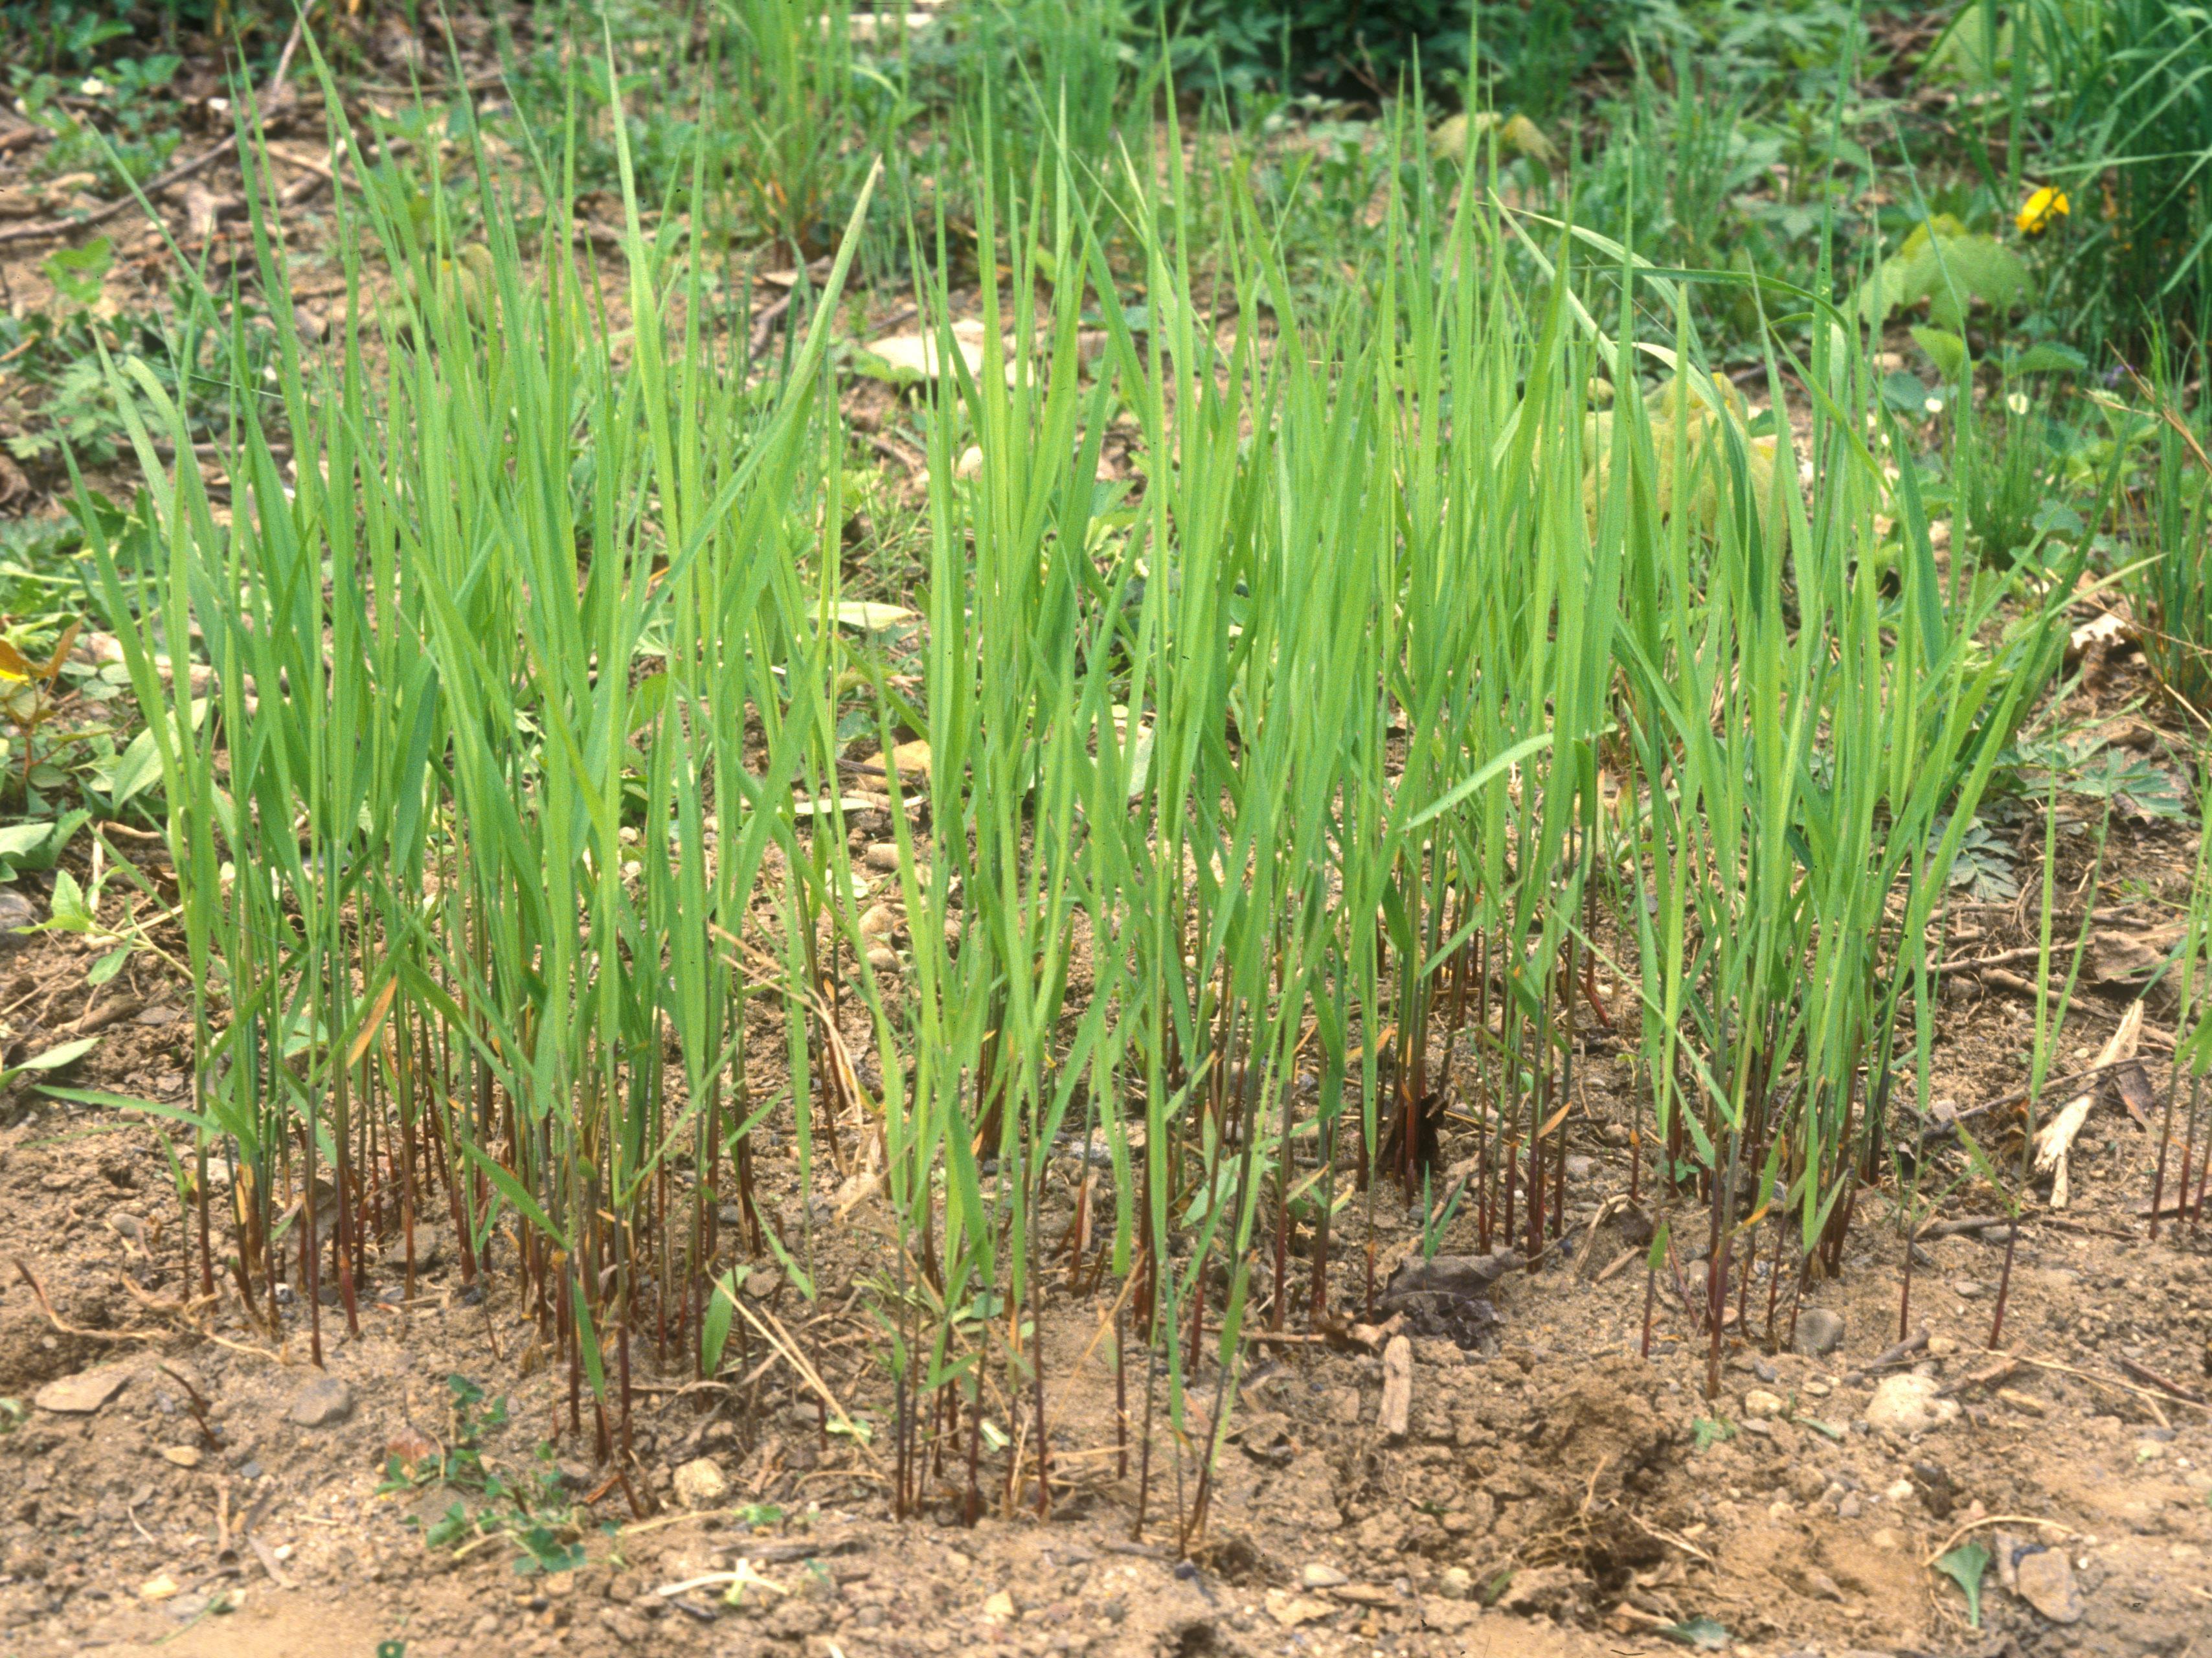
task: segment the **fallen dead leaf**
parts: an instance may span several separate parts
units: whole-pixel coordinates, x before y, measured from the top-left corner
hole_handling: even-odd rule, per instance
[[[2105,612],[2075,626],[2069,635],[2069,655],[2078,655],[2094,647],[2108,648],[2132,638],[2134,632],[2132,621],[2123,611],[2114,610]]]
[[[894,765],[901,776],[927,777],[930,770],[931,754],[930,744],[925,740],[919,739],[895,746],[888,758],[880,753],[870,756],[863,764],[874,770],[888,774]]]

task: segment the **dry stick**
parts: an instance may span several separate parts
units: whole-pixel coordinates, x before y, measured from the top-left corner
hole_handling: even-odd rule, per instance
[[[1931,1567],[1960,1539],[1974,1530],[1986,1526],[2006,1524],[2028,1524],[2072,1535],[2074,1528],[2069,1525],[2040,1517],[2018,1515],[1996,1515],[1971,1520],[1956,1529],[1923,1564]]]
[[[2127,1393],[2143,1400],[2160,1428],[2169,1428],[2172,1424],[2160,1408],[2161,1402],[2172,1402],[2168,1397],[2153,1390],[2058,1362],[2022,1356],[2005,1355],[2016,1363],[2075,1377],[2097,1386]]]
[[[202,173],[238,149],[236,135],[226,138],[199,156],[149,181],[139,192],[106,204],[77,219],[46,221],[0,231],[0,247],[58,238],[106,222],[137,204],[142,194],[148,199]]]
[[[1884,1350],[1850,1374],[1847,1380],[1855,1383],[1881,1370],[1890,1368],[1911,1358],[1926,1348],[1929,1339],[1928,1332],[1924,1327]]]
[[[2122,1355],[2117,1357],[2121,1368],[2137,1381],[2170,1395],[2175,1399],[2199,1406],[2212,1405],[2212,1401],[2204,1394],[2176,1383],[2150,1368]]]

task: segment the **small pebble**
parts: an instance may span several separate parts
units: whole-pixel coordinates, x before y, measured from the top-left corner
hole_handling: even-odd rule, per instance
[[[714,1506],[728,1492],[728,1482],[719,1465],[711,1459],[702,1457],[685,1462],[676,1469],[673,1478],[674,1491],[679,1503],[686,1509],[696,1509]]]
[[[13,946],[27,942],[27,936],[15,930],[34,926],[43,919],[36,905],[20,893],[11,891],[0,891],[0,947]]]

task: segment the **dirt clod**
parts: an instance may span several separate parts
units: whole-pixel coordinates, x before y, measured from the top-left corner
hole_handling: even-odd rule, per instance
[[[728,1491],[728,1482],[720,1466],[710,1458],[693,1459],[677,1468],[672,1479],[677,1500],[686,1509],[704,1509],[721,1500]]]
[[[2071,1564],[2062,1549],[2045,1549],[2023,1556],[2014,1567],[2018,1594],[2040,1613],[2055,1623],[2071,1624],[2081,1620],[2083,1612]]]
[[[1866,1419],[1872,1426],[1905,1434],[1923,1432],[1943,1425],[1957,1418],[1961,1409],[1955,1401],[1939,1397],[1940,1385],[1935,1378],[1910,1373],[1888,1376],[1878,1385],[1866,1411]]]
[[[356,1405],[352,1387],[343,1379],[325,1375],[313,1378],[297,1393],[289,1414],[291,1421],[302,1427],[331,1426],[349,1419]]]

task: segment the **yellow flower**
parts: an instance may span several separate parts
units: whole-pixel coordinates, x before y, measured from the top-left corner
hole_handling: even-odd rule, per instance
[[[2034,190],[2016,216],[2016,224],[2022,234],[2031,236],[2041,235],[2056,218],[2069,216],[2070,210],[2069,201],[2064,192],[2054,186],[2045,186]]]

